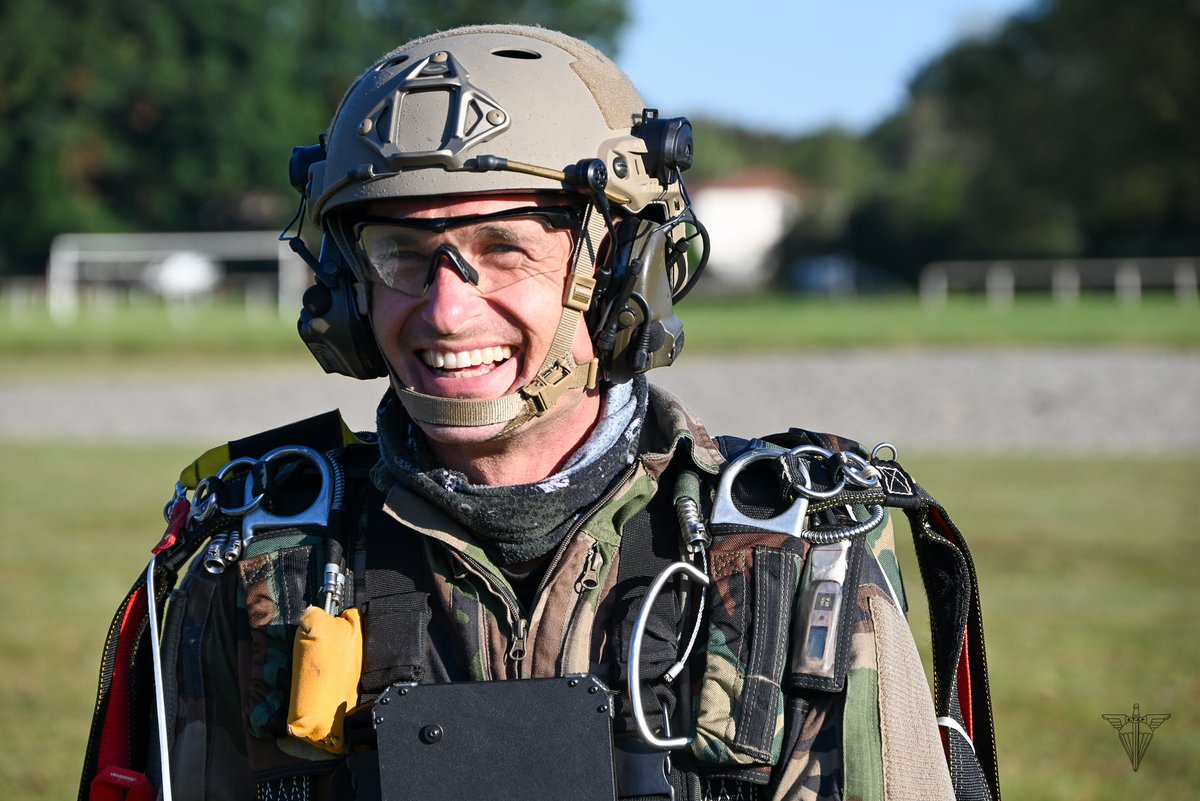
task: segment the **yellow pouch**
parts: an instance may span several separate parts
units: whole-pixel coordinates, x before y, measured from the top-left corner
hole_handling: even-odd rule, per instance
[[[301,616],[293,650],[293,670],[288,721],[288,730],[291,735],[329,752],[337,754],[345,753],[343,722],[346,711],[356,705],[362,658],[362,633],[360,613],[356,607],[348,609],[335,619],[320,608],[310,605]]]

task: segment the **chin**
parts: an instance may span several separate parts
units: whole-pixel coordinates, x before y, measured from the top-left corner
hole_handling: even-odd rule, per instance
[[[441,425],[414,421],[429,441],[444,445],[461,446],[474,446],[503,443],[516,433],[515,431],[502,434],[507,423],[503,422],[484,426],[461,426]]]

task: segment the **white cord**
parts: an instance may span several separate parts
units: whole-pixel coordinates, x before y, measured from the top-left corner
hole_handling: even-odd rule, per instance
[[[162,776],[162,801],[172,801],[172,787],[167,740],[166,706],[163,688],[161,659],[154,584],[154,570],[156,563],[156,555],[152,555],[146,573],[146,581],[150,634],[158,727],[159,753]]]
[[[938,725],[952,730],[960,734],[970,747],[974,754],[975,748],[971,739],[968,735],[964,728],[958,721],[951,717],[937,717],[937,723]]]

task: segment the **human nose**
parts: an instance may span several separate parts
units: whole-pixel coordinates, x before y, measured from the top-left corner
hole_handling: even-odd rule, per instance
[[[434,266],[422,298],[423,302],[422,316],[433,328],[441,333],[450,334],[458,331],[479,313],[479,305],[484,301],[473,282],[469,282],[453,262],[441,258]],[[440,269],[443,265],[451,269]]]

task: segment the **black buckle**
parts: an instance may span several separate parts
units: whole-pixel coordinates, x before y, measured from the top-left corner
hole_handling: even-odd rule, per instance
[[[674,801],[674,789],[670,783],[670,752],[653,748],[638,738],[619,739],[614,742],[614,758],[618,798],[658,796]]]

